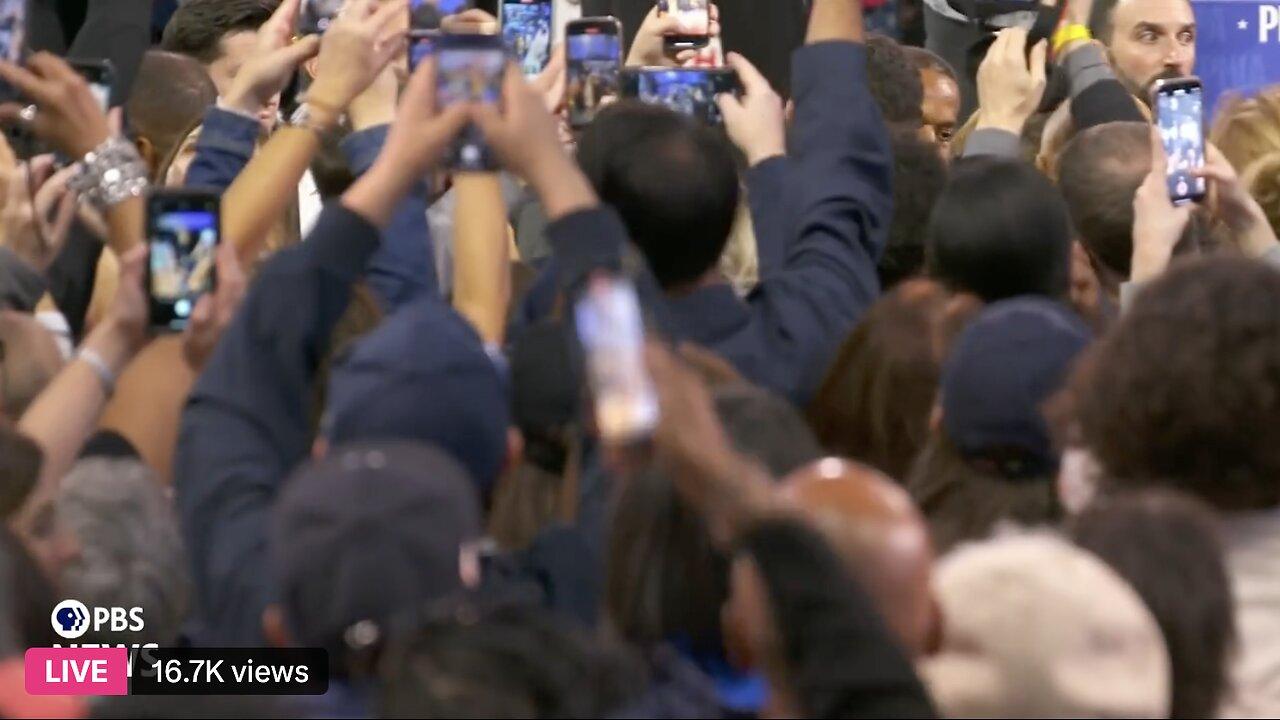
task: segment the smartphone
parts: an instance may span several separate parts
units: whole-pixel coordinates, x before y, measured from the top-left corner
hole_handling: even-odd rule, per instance
[[[344,4],[344,0],[301,0],[298,16],[298,35],[322,34],[326,31]]]
[[[440,30],[430,30],[416,29],[410,31],[409,37],[408,54],[410,72],[414,72],[421,62],[435,53],[436,44],[438,39],[442,34]]]
[[[621,41],[622,25],[617,19],[610,17],[594,17],[569,22],[566,28],[566,93],[569,124],[575,128],[580,128],[590,123],[602,105],[620,96],[620,75],[622,63]]]
[[[638,68],[623,70],[622,75],[622,93],[624,97],[637,99],[645,103],[663,106],[709,125],[719,125],[724,122],[715,100],[716,96],[723,93],[741,94],[741,87],[735,72],[728,68]]]
[[[1203,167],[1205,159],[1203,112],[1203,91],[1201,81],[1195,77],[1156,80],[1152,90],[1152,105],[1168,161],[1167,182],[1170,199],[1176,204],[1200,200],[1206,193],[1205,179],[1192,174],[1193,170]]]
[[[527,76],[538,75],[550,61],[554,29],[553,21],[554,9],[554,0],[502,0],[499,6],[503,40],[515,58],[522,72]]]
[[[588,380],[594,403],[597,430],[604,441],[615,444],[633,442],[651,434],[659,418],[659,405],[644,359],[645,336],[642,316],[634,286],[626,278],[598,273],[589,280],[585,290],[574,306],[574,320],[579,340],[584,350]]]
[[[220,238],[220,197],[216,192],[187,189],[156,189],[149,195],[147,203],[147,233],[149,253],[147,273],[150,325],[163,331],[180,332],[185,328],[199,298],[215,288],[215,257]]]
[[[658,0],[659,14],[671,14],[677,19],[678,31],[665,37],[664,44],[669,50],[695,49],[705,47],[710,39],[710,0]]]
[[[86,80],[95,98],[104,112],[109,110],[115,82],[115,73],[113,64],[108,59],[68,59],[69,65]]]
[[[466,35],[442,34],[435,39],[434,50],[436,58],[437,102],[441,108],[461,102],[479,102],[499,104],[502,96],[502,81],[508,57],[501,38],[495,35]],[[489,172],[499,167],[478,128],[468,124],[455,142],[449,154],[449,166],[454,170]]]
[[[15,64],[22,64],[26,42],[27,16],[27,0],[0,0],[0,59]],[[0,80],[0,102],[18,101],[20,93],[6,81]]]

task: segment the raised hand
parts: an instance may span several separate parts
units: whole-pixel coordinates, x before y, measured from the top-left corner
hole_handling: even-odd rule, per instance
[[[407,0],[394,0],[384,3],[373,0],[348,0],[342,11],[328,28],[322,40],[315,66],[315,80],[307,94],[307,100],[314,110],[341,112],[374,81],[393,58],[404,49],[404,41],[407,31],[404,22],[407,10]]]
[[[253,54],[238,71],[222,101],[225,107],[249,115],[259,116],[266,122],[273,122],[279,96],[300,64],[316,54],[320,46],[320,38],[309,36],[291,44],[300,0],[284,0],[275,11],[269,20],[257,30]]]
[[[730,138],[744,153],[752,166],[768,158],[785,154],[785,120],[783,102],[764,76],[744,57],[736,53],[730,53],[727,59],[730,66],[736,71],[745,91],[741,100],[728,93],[717,96],[716,101],[724,118],[725,126]]]
[[[666,36],[678,33],[679,24],[674,15],[669,13],[660,13],[655,3],[638,29],[625,62],[627,66],[678,66],[694,58],[698,51],[691,49],[683,50],[673,56],[667,54],[665,44]],[[718,6],[712,3],[709,7],[710,21],[709,35],[716,38],[720,35],[720,28]]]
[[[183,352],[185,360],[192,369],[199,373],[212,354],[222,334],[234,317],[244,297],[248,285],[247,278],[239,262],[235,246],[230,243],[224,243],[218,249],[216,257],[217,286],[214,292],[206,294],[197,301],[183,338]]]
[[[1168,161],[1158,128],[1151,127],[1152,166],[1150,171],[1136,192],[1133,205],[1134,211],[1133,250],[1130,279],[1134,282],[1145,282],[1162,274],[1170,261],[1173,251],[1190,219],[1191,204],[1175,205],[1170,198],[1167,181]]]
[[[1247,190],[1228,160],[1214,145],[1206,143],[1206,159],[1203,167],[1192,170],[1192,174],[1206,179],[1208,186],[1209,207],[1213,215],[1227,227],[1236,243],[1244,254],[1250,257],[1257,257],[1277,246],[1277,238],[1264,211],[1255,198]]]
[[[46,52],[40,52],[32,56],[24,67],[0,61],[0,78],[12,84],[32,105],[28,109],[17,103],[0,104],[0,122],[24,122],[36,136],[71,158],[80,158],[111,136],[110,123],[86,81],[61,58]]]
[[[977,87],[979,99],[979,115],[978,128],[998,128],[1020,135],[1026,122],[1039,106],[1046,84],[1045,62],[1047,51],[1047,41],[1041,40],[1032,48],[1029,59],[1026,53],[1027,30],[1020,28],[1006,28],[999,33],[980,66],[977,75]]]

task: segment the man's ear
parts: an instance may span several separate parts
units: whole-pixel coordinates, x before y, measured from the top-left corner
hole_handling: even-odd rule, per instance
[[[159,158],[157,157],[155,145],[146,137],[139,135],[134,142],[136,148],[140,156],[148,169],[149,176],[155,179],[158,171]]]
[[[316,76],[316,72],[318,64],[318,55],[305,61],[302,65],[303,70],[306,72],[309,80],[313,80]]]
[[[282,609],[278,604],[271,604],[264,609],[262,615],[262,625],[263,635],[269,645],[273,647],[283,648],[293,646],[293,640],[287,629]]]

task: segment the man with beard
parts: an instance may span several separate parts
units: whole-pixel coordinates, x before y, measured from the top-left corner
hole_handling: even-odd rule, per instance
[[[1195,65],[1197,27],[1192,7],[1188,0],[1099,0],[1094,5],[1089,24],[1092,35],[1107,47],[1107,54],[1119,80],[1137,97],[1146,100],[1153,81],[1159,78],[1179,77],[1192,74]]]

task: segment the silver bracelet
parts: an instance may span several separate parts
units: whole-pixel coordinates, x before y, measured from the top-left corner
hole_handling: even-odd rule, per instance
[[[114,392],[117,380],[116,374],[111,369],[107,362],[94,349],[83,347],[77,351],[76,358],[85,362],[98,377],[106,397],[111,397]]]
[[[86,154],[79,164],[80,171],[68,181],[68,187],[79,194],[81,198],[103,210],[126,200],[142,196],[148,189],[148,172],[135,147],[123,138],[112,136]]]

